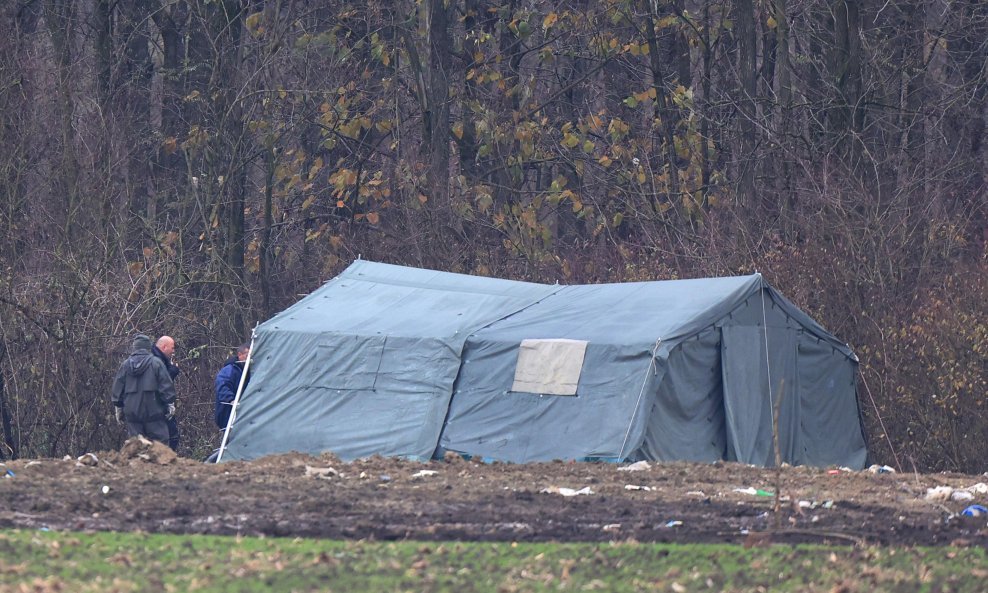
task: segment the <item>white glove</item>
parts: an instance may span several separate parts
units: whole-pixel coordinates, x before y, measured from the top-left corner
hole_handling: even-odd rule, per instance
[[[173,419],[176,411],[176,403],[171,403],[167,405],[166,419],[170,420]]]
[[[116,421],[119,425],[124,423],[124,417],[123,408],[121,407],[114,406],[114,412]]]

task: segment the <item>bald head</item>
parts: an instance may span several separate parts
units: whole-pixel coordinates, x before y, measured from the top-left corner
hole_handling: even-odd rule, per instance
[[[155,345],[164,355],[170,358],[174,354],[175,342],[173,338],[169,336],[161,336],[157,341]]]

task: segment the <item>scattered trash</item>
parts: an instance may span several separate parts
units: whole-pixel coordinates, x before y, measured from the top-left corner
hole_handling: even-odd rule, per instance
[[[830,469],[832,470],[828,470],[827,473],[829,475],[836,475],[840,474],[840,470],[834,469]]]
[[[621,526],[621,524],[620,524],[614,523],[616,524],[612,524],[604,525],[602,528],[603,531],[616,531],[620,530]]]
[[[651,491],[652,487],[649,486],[635,485],[628,484],[624,486],[625,490],[636,490]]]
[[[812,509],[815,505],[816,504],[806,500],[801,500],[799,501],[798,502],[798,507],[802,509],[808,509],[806,508]]]
[[[11,478],[15,477],[15,473],[10,470],[11,469],[6,469],[3,477],[6,478]]]
[[[666,528],[671,528],[681,526],[683,525],[683,522],[678,520],[671,520],[664,524]]]
[[[629,465],[617,468],[619,472],[620,471],[645,471],[651,469],[651,465],[646,461],[642,460]]]
[[[391,476],[386,474],[382,474],[378,477],[381,482],[390,482],[392,478],[391,477]]]
[[[970,505],[961,512],[962,516],[976,517],[988,514],[988,508],[981,505]]]
[[[822,502],[814,501],[800,500],[797,504],[800,509],[812,509],[821,508],[828,509],[832,508],[834,504],[832,500],[826,500]]]
[[[695,491],[688,491],[685,496],[697,497],[702,498],[706,498],[706,494],[702,491],[698,490],[693,490]]]
[[[34,465],[41,465],[42,463],[41,461],[34,460],[27,462],[24,467],[30,467]]]
[[[415,478],[426,477],[435,475],[439,472],[435,470],[420,470],[410,477]]]
[[[887,473],[896,473],[895,469],[887,465],[876,465],[878,464],[868,467],[867,471],[878,474]]]
[[[75,464],[78,466],[96,466],[98,463],[98,459],[96,455],[92,453],[86,453],[76,458],[77,463]]]
[[[953,491],[950,496],[950,500],[957,502],[965,502],[970,501],[974,499],[974,494],[966,490],[962,490],[958,489]]]
[[[570,488],[553,486],[541,490],[540,493],[547,494],[558,494],[567,497],[582,495],[590,495],[595,493],[588,487],[586,487],[576,490]]]
[[[107,485],[103,485],[101,488],[101,492],[105,495],[109,493],[110,489],[111,488]]]
[[[988,494],[988,484],[982,483],[984,482],[980,482],[975,484],[964,489],[965,490],[972,492],[976,494],[983,495]]]
[[[768,491],[760,489],[756,489],[752,487],[746,488],[737,488],[733,491],[754,496],[766,497],[770,497],[775,496],[775,493]]]
[[[367,477],[367,476],[366,472],[362,471],[361,472],[359,475],[359,478],[362,479],[366,479]]]
[[[340,475],[339,471],[332,467],[326,467],[322,468],[305,465],[305,477],[313,477],[323,479],[331,479],[335,476],[339,476]]]
[[[925,497],[926,500],[932,501],[945,502],[949,500],[953,492],[953,488],[946,486],[937,486],[939,487],[928,488]]]

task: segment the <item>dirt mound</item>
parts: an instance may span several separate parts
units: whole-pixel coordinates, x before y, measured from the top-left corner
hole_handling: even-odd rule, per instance
[[[0,528],[27,528],[229,534],[389,540],[604,541],[621,540],[695,542],[815,542],[926,545],[988,545],[988,515],[964,515],[974,505],[988,505],[986,476],[855,472],[838,469],[784,468],[779,472],[738,464],[480,463],[455,456],[425,463],[377,457],[346,463],[331,455],[282,454],[256,460],[207,464],[176,457],[166,446],[139,438],[127,441],[120,451],[96,452],[75,458],[18,460],[0,468],[0,515]]]
[[[151,463],[159,465],[167,465],[175,462],[178,458],[177,454],[165,444],[151,440],[139,435],[126,440],[118,455],[119,459],[126,460],[133,462],[142,462]]]

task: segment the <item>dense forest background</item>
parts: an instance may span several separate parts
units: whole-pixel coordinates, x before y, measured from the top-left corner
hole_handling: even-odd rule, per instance
[[[758,272],[852,346],[861,358],[859,396],[874,460],[903,470],[988,470],[988,197],[988,3],[977,0],[297,0],[5,0],[0,10],[0,458],[74,454],[118,446],[124,436],[107,402],[110,381],[135,332],[176,337],[183,454],[203,455],[220,442],[212,423],[212,378],[232,347],[250,336],[251,328],[342,270],[357,257],[465,273],[564,283],[665,279]]]

